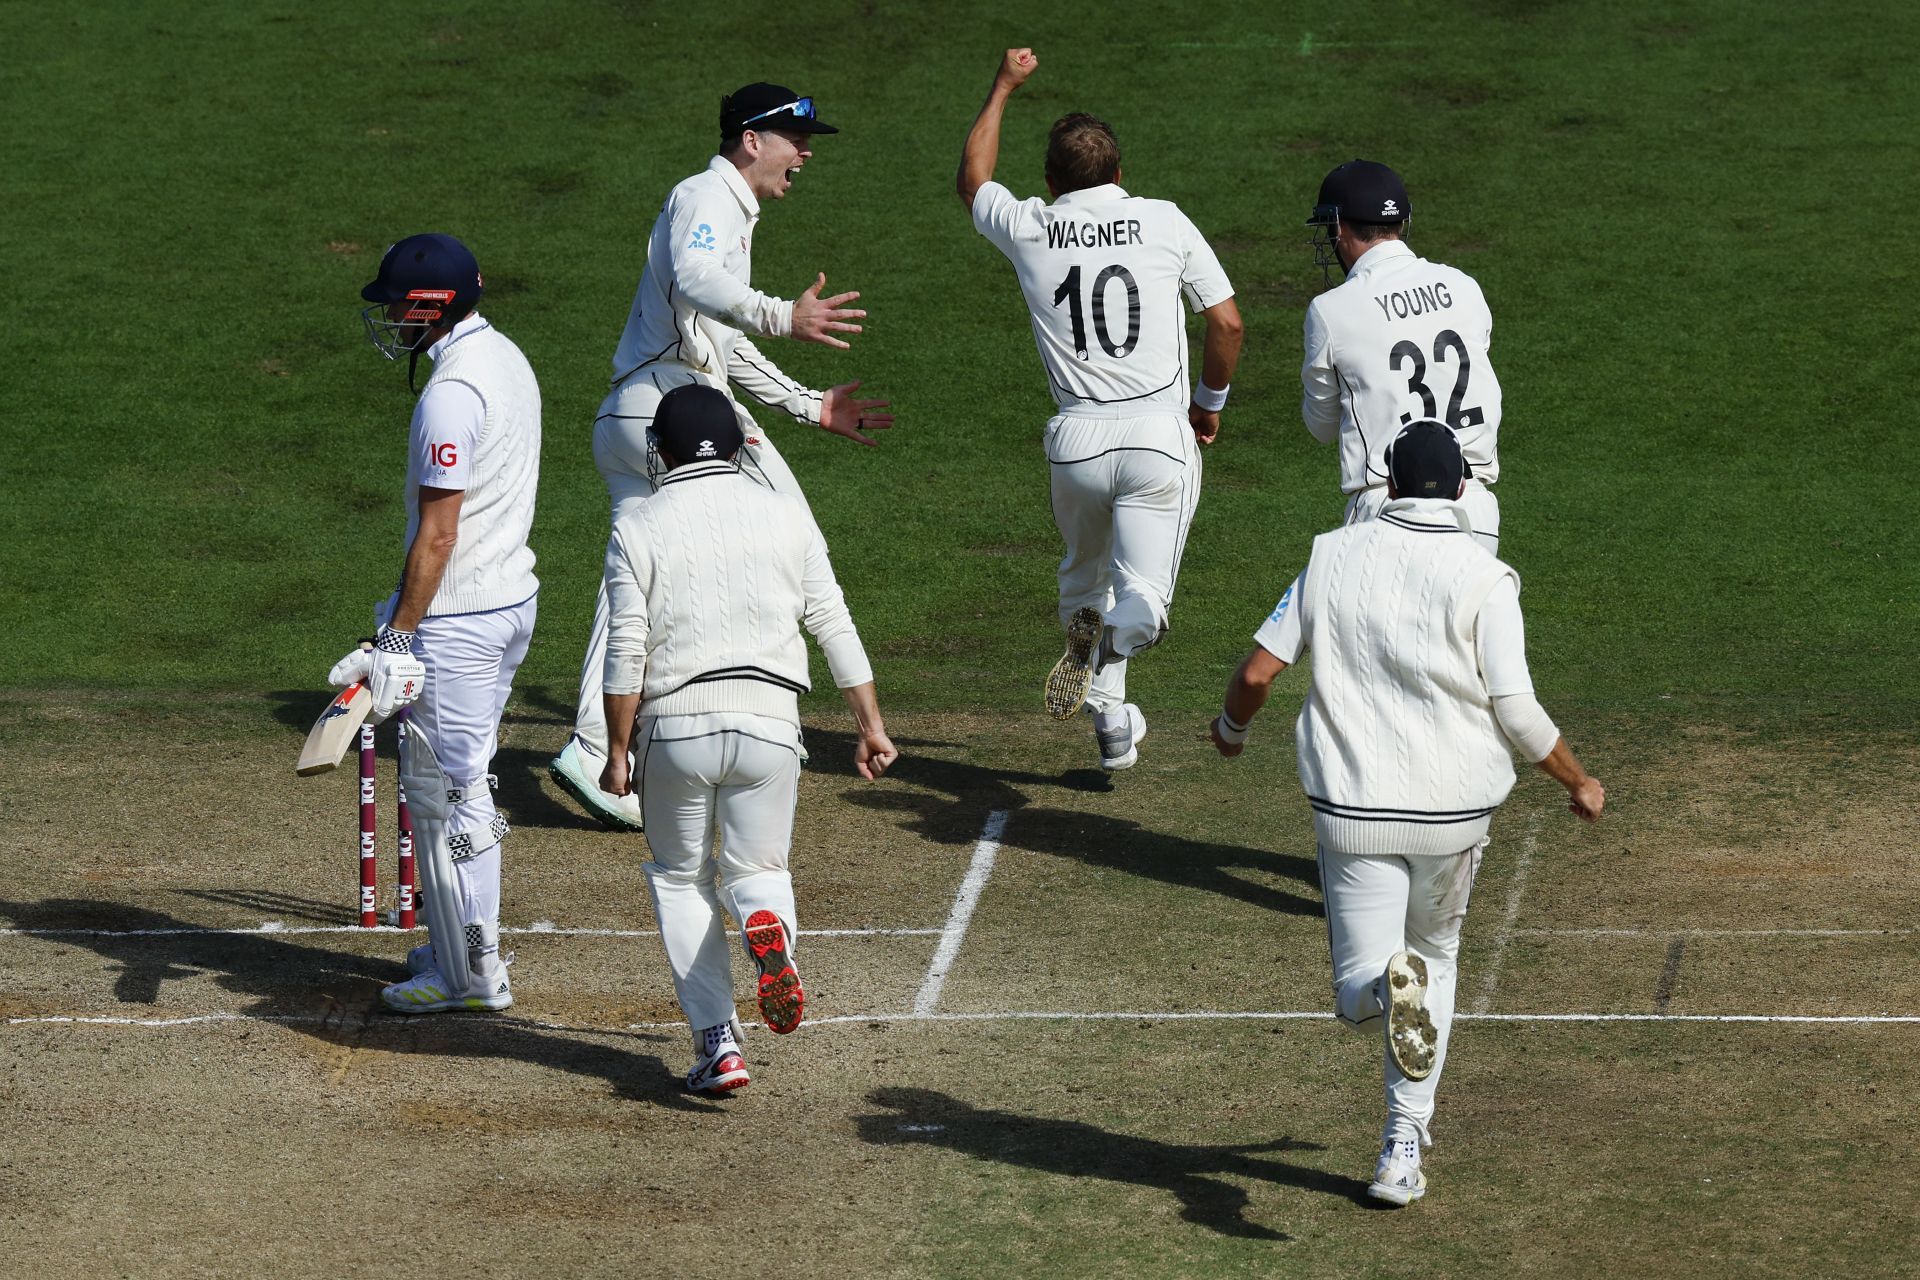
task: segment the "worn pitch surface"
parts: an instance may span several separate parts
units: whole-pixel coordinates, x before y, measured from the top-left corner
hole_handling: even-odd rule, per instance
[[[9,980],[0,1032],[12,1142],[0,1169],[9,1251],[36,1272],[352,1274],[405,1254],[517,1273],[677,1275],[718,1248],[799,1274],[1372,1274],[1417,1264],[1444,1275],[1490,1262],[1531,1275],[1688,1265],[1705,1274],[1869,1265],[1890,1227],[1913,1228],[1911,1153],[1883,1140],[1906,1124],[1908,1063],[1920,1043],[1920,949],[1898,860],[1914,838],[1910,812],[1810,786],[1820,804],[1755,801],[1771,780],[1806,774],[1827,749],[1703,734],[1673,743],[1616,781],[1623,801],[1605,829],[1579,829],[1534,777],[1501,814],[1468,929],[1456,1047],[1442,1093],[1428,1201],[1399,1216],[1372,1212],[1362,1197],[1380,1120],[1376,1044],[1325,1019],[1326,954],[1305,813],[1270,732],[1234,767],[1210,764],[1195,723],[1155,723],[1139,769],[1110,781],[1093,768],[1085,726],[958,716],[901,719],[902,766],[878,785],[850,776],[838,722],[814,726],[796,852],[812,1022],[792,1037],[749,1036],[752,1087],[720,1103],[678,1091],[688,1058],[639,870],[645,843],[585,827],[535,767],[553,717],[517,714],[508,724],[502,792],[516,823],[506,913],[519,1002],[510,1015],[405,1020],[373,1011],[409,939],[356,931],[352,777],[289,784],[298,708],[264,730],[248,705],[11,698],[0,766],[27,798],[0,839],[13,878],[0,943]],[[929,1000],[929,968],[995,814],[999,847],[944,982]],[[1722,819],[1706,841],[1657,797],[1678,782]],[[151,813],[52,798],[65,794],[152,796]],[[1637,1015],[1648,1021],[1551,1021],[1564,1014]],[[383,805],[383,876],[392,872],[390,807]]]

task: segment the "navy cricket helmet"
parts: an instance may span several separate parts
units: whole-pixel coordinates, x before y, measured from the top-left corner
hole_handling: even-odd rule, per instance
[[[456,323],[475,308],[483,291],[483,281],[475,256],[458,238],[440,233],[425,233],[406,237],[389,247],[382,259],[376,279],[363,287],[362,296],[370,305],[361,311],[371,342],[389,359],[397,359],[402,352],[418,354],[431,330]],[[401,302],[409,304],[398,319],[390,318],[390,308]]]

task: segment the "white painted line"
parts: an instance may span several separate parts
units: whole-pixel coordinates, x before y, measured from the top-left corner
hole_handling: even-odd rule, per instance
[[[958,953],[978,901],[990,875],[1009,816],[1007,810],[995,810],[989,814],[975,847],[970,865],[956,896],[940,940],[914,1002],[913,1014],[923,1016],[931,1014]]]
[[[1528,872],[1536,849],[1539,818],[1536,814],[1530,817],[1521,844],[1521,851],[1509,889],[1502,921],[1496,933],[1494,947],[1483,978],[1481,990],[1472,1007],[1471,1014],[1486,1015],[1496,991],[1505,950],[1513,933],[1525,888]]]
[[[875,1013],[809,1018],[803,1025],[811,1027],[881,1023],[960,1023],[1013,1021],[1154,1022],[1260,1021],[1334,1021],[1333,1013],[1325,1011],[1036,1011]],[[1568,1012],[1536,1013],[1456,1014],[1456,1020],[1502,1023],[1567,1023],[1590,1024],[1639,1023],[1699,1024],[1920,1025],[1920,1015],[1657,1014],[1643,1013]],[[153,1018],[77,1015],[16,1016],[6,1019],[6,1025],[67,1025],[172,1028],[229,1022],[266,1022],[285,1025],[360,1025],[363,1029],[417,1027],[429,1021],[428,1017],[342,1010],[327,1014],[253,1014],[232,1012]],[[685,1028],[682,1021],[629,1023],[618,1027],[572,1024],[487,1013],[454,1013],[433,1016],[432,1021],[448,1018],[476,1026],[495,1025],[600,1034]]]
[[[1639,938],[1663,940],[1678,938],[1832,938],[1913,936],[1920,929],[1887,927],[1875,929],[1797,928],[1744,929],[1718,928],[1643,929],[1639,928],[1541,928],[1514,930],[1512,936],[1576,938]]]
[[[190,927],[122,930],[74,928],[0,928],[0,937],[33,937],[37,938],[94,937],[239,936],[341,934],[424,934],[424,929],[409,931],[387,926],[364,928],[357,926],[287,926],[271,920],[253,928]],[[656,929],[564,928],[540,921],[529,927],[501,927],[501,935],[633,938],[657,938]],[[933,928],[830,928],[798,931],[802,937],[908,937],[940,935],[944,930]]]

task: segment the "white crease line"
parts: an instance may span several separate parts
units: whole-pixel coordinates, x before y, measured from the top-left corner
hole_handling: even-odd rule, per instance
[[[1890,928],[1872,929],[1800,928],[1748,929],[1716,928],[1643,929],[1637,928],[1537,928],[1512,931],[1514,936],[1579,938],[1615,937],[1656,939],[1691,938],[1836,938],[1910,936],[1920,932],[1915,928]]]
[[[424,933],[424,929],[408,931],[385,925],[367,929],[359,926],[288,926],[270,921],[251,928],[190,927],[122,930],[73,928],[0,928],[0,937],[133,937],[355,934],[395,934]],[[657,938],[657,929],[565,928],[536,922],[533,926],[500,928],[501,935],[633,938]],[[892,937],[937,936],[944,931],[934,928],[833,928],[799,931],[801,937]]]
[[[1333,1021],[1334,1014],[1324,1011],[1003,1011],[850,1014],[808,1019],[803,1025],[813,1027],[869,1023],[957,1023],[1015,1021],[1128,1021],[1151,1022],[1216,1021]],[[1920,1025],[1920,1015],[1649,1014],[1641,1013],[1571,1012],[1535,1013],[1455,1014],[1457,1020],[1508,1023],[1656,1023],[1701,1024]],[[83,1015],[10,1016],[8,1026],[55,1024],[170,1028],[228,1022],[268,1022],[286,1025],[336,1025],[368,1030],[380,1027],[417,1028],[429,1021],[424,1017],[349,1012],[342,1010],[327,1015],[218,1013],[162,1018],[141,1018]],[[684,1029],[684,1022],[643,1022],[614,1027],[572,1024],[483,1013],[444,1014],[462,1024],[609,1034],[647,1030]]]
[[[956,896],[940,940],[913,1005],[913,1013],[919,1017],[931,1014],[958,953],[978,901],[991,873],[1009,815],[1007,810],[990,811],[975,848],[970,865]]]
[[[1493,951],[1488,962],[1481,990],[1471,1010],[1472,1015],[1483,1015],[1487,1013],[1496,990],[1505,950],[1512,935],[1524,892],[1528,871],[1536,849],[1539,817],[1530,816],[1521,844],[1521,851],[1509,889],[1502,921],[1496,933]]]

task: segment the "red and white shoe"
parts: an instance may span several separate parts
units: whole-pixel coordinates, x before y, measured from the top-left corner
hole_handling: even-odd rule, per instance
[[[720,1095],[745,1087],[751,1081],[743,1057],[727,1023],[698,1034],[707,1047],[686,1077],[687,1088],[692,1092]]]
[[[801,981],[791,960],[784,927],[773,911],[761,910],[753,913],[746,922],[744,933],[747,944],[759,968],[758,1005],[765,1024],[775,1033],[784,1034],[794,1031],[802,1022],[805,996]]]

